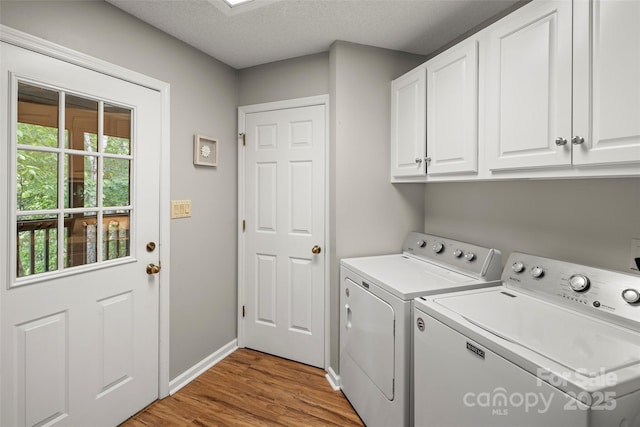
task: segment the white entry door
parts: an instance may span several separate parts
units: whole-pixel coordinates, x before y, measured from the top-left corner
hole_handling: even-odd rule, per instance
[[[245,230],[242,236],[244,243],[243,263],[244,303],[244,342],[247,347],[311,365],[324,368],[325,312],[325,187],[326,109],[324,105],[316,105],[246,114],[244,130],[246,143],[244,147],[244,210]]]
[[[7,242],[1,253],[6,255],[6,286],[0,287],[1,318],[1,426],[67,425],[115,426],[158,397],[159,265],[159,145],[161,138],[161,93],[5,43],[0,45],[1,60],[0,115],[0,195],[2,199],[1,228]]]

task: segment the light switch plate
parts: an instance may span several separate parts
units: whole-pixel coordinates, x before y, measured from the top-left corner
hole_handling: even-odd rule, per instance
[[[635,258],[636,258],[640,257],[640,238],[633,238],[631,239],[630,260],[630,269],[635,270],[633,271],[638,271],[638,268],[635,262]]]
[[[171,219],[184,218],[191,217],[191,200],[171,200]]]

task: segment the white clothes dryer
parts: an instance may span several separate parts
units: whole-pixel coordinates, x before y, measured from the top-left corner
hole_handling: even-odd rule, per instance
[[[388,255],[345,259],[341,260],[340,281],[340,379],[343,392],[361,418],[367,426],[401,427],[411,425],[411,359],[412,353],[411,316],[412,302],[415,297],[454,291],[481,288],[498,284],[501,271],[501,253],[497,250],[422,233],[411,232],[405,240],[401,253]]]
[[[418,298],[415,303],[414,342],[415,426],[497,427],[504,426],[610,427],[615,426],[640,427],[640,277],[521,253],[512,253],[502,275],[503,286],[489,289],[439,295],[430,300]]]

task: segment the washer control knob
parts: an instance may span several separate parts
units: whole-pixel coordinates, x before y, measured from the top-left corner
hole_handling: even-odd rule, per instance
[[[444,246],[443,243],[439,242],[436,242],[433,246],[432,248],[435,253],[440,253],[444,250]]]
[[[465,256],[466,261],[471,262],[475,260],[476,259],[476,255],[472,252],[468,252]]]
[[[453,253],[453,254],[456,258],[460,258],[463,254],[463,251],[459,249],[455,249]]]
[[[572,290],[576,292],[583,292],[587,290],[590,286],[590,282],[589,278],[582,274],[575,274],[569,277],[569,284]]]
[[[523,262],[519,261],[517,261],[513,263],[511,267],[512,269],[515,273],[521,273],[525,270],[525,266]]]
[[[640,302],[640,293],[638,290],[632,289],[625,289],[622,293],[622,297],[627,303],[631,304],[635,304],[639,302]]]
[[[426,246],[426,242],[423,240],[419,240],[417,243],[418,247],[423,248]]]
[[[544,276],[544,272],[543,268],[539,266],[536,266],[531,269],[531,273],[532,277],[537,279],[542,277]]]

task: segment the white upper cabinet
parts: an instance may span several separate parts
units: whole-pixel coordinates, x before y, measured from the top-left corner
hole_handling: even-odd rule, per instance
[[[393,81],[391,87],[391,97],[392,101],[391,114],[391,181],[405,177],[426,177],[426,128],[425,124],[426,106],[426,76],[424,67],[415,69]]]
[[[391,152],[391,182],[412,182],[625,176],[640,176],[640,0],[533,0],[469,38],[446,50],[392,83]]]
[[[571,81],[572,10],[570,1],[546,2],[530,3],[494,24],[489,30],[488,37],[486,88],[486,155],[489,170],[567,166],[571,164]]]
[[[489,48],[487,52],[485,145],[487,165],[493,177],[500,177],[501,171],[516,170],[532,170],[525,177],[537,177],[639,175],[640,169],[640,1],[534,1],[495,23],[488,31]]]
[[[478,42],[472,37],[426,62],[427,79],[427,173],[429,177],[437,175],[475,173],[478,169]]]
[[[574,136],[585,139],[583,143],[573,146],[573,165],[591,165],[636,162],[640,162],[640,1],[608,1],[594,0],[590,2],[574,1]]]

